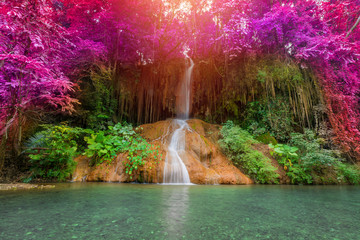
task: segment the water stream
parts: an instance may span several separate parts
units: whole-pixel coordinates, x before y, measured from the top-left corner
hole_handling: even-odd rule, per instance
[[[180,90],[179,98],[177,101],[176,110],[177,108],[177,116],[184,119],[174,119],[173,124],[177,127],[171,137],[165,161],[163,183],[168,184],[191,184],[188,172],[181,156],[184,156],[185,150],[185,134],[190,128],[186,121],[189,117],[190,113],[191,76],[194,65],[194,63],[191,58],[187,57],[188,61],[188,65],[184,75],[184,79],[181,85]]]

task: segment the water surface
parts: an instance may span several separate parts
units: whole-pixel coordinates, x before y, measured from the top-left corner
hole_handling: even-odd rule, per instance
[[[360,239],[360,187],[348,186],[263,186],[259,185],[243,186],[182,186],[98,183],[72,183],[70,184],[58,184],[55,189],[22,191],[0,192],[0,239]]]

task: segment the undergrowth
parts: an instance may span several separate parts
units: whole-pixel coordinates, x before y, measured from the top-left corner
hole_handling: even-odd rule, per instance
[[[121,124],[119,123],[114,126],[109,126],[107,131],[97,131],[96,133],[92,133],[90,137],[85,137],[85,141],[87,142],[88,146],[84,154],[85,155],[93,159],[93,163],[98,165],[104,162],[111,163],[115,156],[119,153],[127,153],[128,162],[125,162],[126,168],[126,172],[130,177],[131,180],[133,172],[138,169],[139,166],[144,165],[145,159],[151,154],[155,160],[159,157],[159,151],[156,149],[132,129],[134,128],[129,124]]]
[[[292,184],[335,184],[337,183],[360,184],[360,171],[359,167],[345,163],[345,160],[341,157],[341,153],[338,151],[324,148],[324,139],[317,138],[313,130],[305,129],[304,133],[292,133],[291,138],[288,144],[268,144],[271,149],[271,153],[283,167]]]
[[[113,126],[108,126],[108,130],[102,130],[96,131],[89,129],[75,128],[65,125],[43,125],[43,130],[38,132],[25,143],[26,151],[29,157],[31,165],[32,176],[24,181],[30,181],[35,177],[51,179],[55,178],[62,181],[70,177],[76,166],[75,157],[82,154],[92,158],[91,165],[98,165],[107,162],[109,165],[118,153],[127,153],[127,161],[124,162],[126,167],[126,172],[132,180],[133,172],[145,163],[145,159],[150,155],[156,160],[159,156],[158,148],[156,149],[138,134],[135,132],[130,124],[121,124],[119,123]]]
[[[24,145],[26,148],[25,153],[27,153],[30,159],[32,176],[24,181],[31,181],[33,177],[38,177],[51,179],[56,178],[61,181],[64,180],[70,176],[76,167],[76,162],[74,161],[74,157],[79,154],[85,148],[86,144],[84,141],[84,136],[88,135],[92,131],[88,129],[74,128],[64,125],[60,125],[56,126],[52,125],[43,125],[43,130],[37,133],[27,141]]]
[[[271,165],[271,160],[263,155],[262,153],[257,151],[252,148],[252,145],[258,143],[248,132],[235,125],[232,121],[227,121],[224,125],[221,132],[223,138],[219,141],[221,147],[233,163],[247,174],[258,183],[278,183],[279,175],[275,171],[278,169]]]

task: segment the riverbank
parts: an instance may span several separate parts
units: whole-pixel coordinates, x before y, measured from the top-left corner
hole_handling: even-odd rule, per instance
[[[10,184],[0,184],[0,191],[13,190],[21,190],[38,189],[46,189],[55,188],[55,185],[49,185],[35,184],[17,183],[14,183]]]

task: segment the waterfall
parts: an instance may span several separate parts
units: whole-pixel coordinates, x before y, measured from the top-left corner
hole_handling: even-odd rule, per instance
[[[174,118],[174,122],[178,128],[174,132],[171,138],[170,144],[169,144],[165,162],[164,173],[164,178],[163,183],[179,183],[183,184],[190,183],[189,175],[185,165],[180,156],[185,152],[185,132],[189,127],[185,120],[175,119]]]
[[[185,98],[183,102],[185,102],[185,106],[184,113],[183,112],[184,119],[188,119],[189,118],[190,110],[190,100],[191,84],[191,80],[192,72],[194,65],[194,64],[191,58],[188,58],[190,62],[190,66],[187,69],[185,73],[185,75],[183,83],[184,83],[183,89],[183,95]]]
[[[176,105],[177,112],[177,116],[183,119],[174,119],[173,123],[176,128],[171,137],[165,161],[163,183],[178,184],[191,184],[188,172],[184,163],[181,156],[184,156],[185,150],[185,132],[190,130],[190,128],[186,121],[189,117],[190,113],[190,102],[191,80],[192,71],[194,66],[192,59],[187,56],[187,58],[189,61],[189,65],[185,72],[184,79],[181,85],[180,90],[179,98]]]

